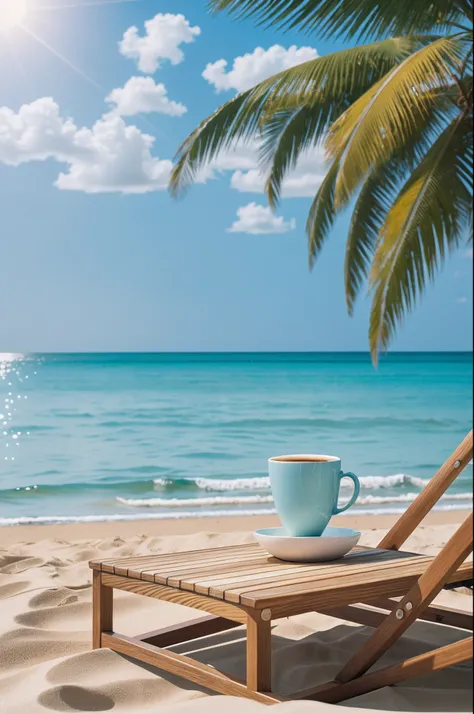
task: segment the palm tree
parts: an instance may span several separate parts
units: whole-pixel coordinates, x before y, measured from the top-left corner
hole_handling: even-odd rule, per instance
[[[258,138],[261,168],[268,174],[266,190],[271,207],[278,205],[284,176],[295,166],[299,156],[313,146],[324,142],[329,170],[312,203],[307,222],[310,266],[314,265],[337,215],[351,203],[352,213],[345,256],[345,289],[349,314],[353,312],[356,299],[367,279],[372,299],[369,339],[374,364],[381,349],[386,349],[397,328],[440,267],[447,253],[459,247],[465,239],[472,240],[472,0],[268,0],[210,0],[210,7],[216,12],[225,10],[239,17],[255,16],[260,24],[296,28],[369,43],[317,58],[284,71],[233,98],[200,124],[180,147],[169,189],[175,196],[190,185],[201,167],[237,142]]]

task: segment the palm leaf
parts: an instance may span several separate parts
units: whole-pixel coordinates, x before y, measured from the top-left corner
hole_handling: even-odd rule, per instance
[[[311,206],[307,221],[306,228],[308,239],[309,264],[312,269],[320,253],[324,243],[333,224],[336,216],[336,212],[334,208],[334,191],[338,168],[335,162],[329,169],[329,170],[316,195]]]
[[[278,112],[274,115],[262,126],[261,162],[263,167],[269,162],[270,170],[266,184],[266,191],[270,206],[275,208],[280,198],[282,183],[288,172],[295,168],[300,156],[311,147],[315,145],[322,134],[327,123],[331,123],[331,113],[335,118],[340,112],[336,104],[332,106],[322,106],[315,109],[305,104],[292,111]]]
[[[259,135],[262,126],[275,114],[290,101],[300,103],[305,102],[321,113],[318,129],[313,135],[314,142],[320,139],[335,116],[334,109],[355,100],[377,81],[420,46],[427,42],[429,38],[397,38],[350,49],[320,57],[279,73],[229,101],[203,122],[185,141],[177,152],[177,162],[170,181],[170,191],[176,195],[190,184],[201,167],[237,142],[252,139]]]
[[[472,3],[468,0],[399,0],[395,3],[391,0],[209,0],[209,7],[215,12],[226,11],[240,18],[255,17],[258,23],[267,26],[280,26],[288,29],[299,28],[309,32],[317,30],[319,36],[341,36],[361,38],[379,38],[391,35],[422,33],[428,32],[435,28],[439,31],[443,30],[452,23],[467,22],[472,15]]]
[[[377,83],[348,109],[332,126],[326,144],[330,158],[338,161],[340,167],[336,185],[336,205],[345,205],[371,169],[386,162],[399,147],[409,144],[418,130],[418,125],[428,111],[433,101],[433,90],[451,82],[451,69],[454,63],[458,62],[464,47],[464,40],[454,37],[443,37],[420,49],[405,60]]]
[[[371,276],[371,288],[374,294],[369,333],[371,353],[376,364],[379,349],[386,349],[398,324],[402,321],[406,313],[413,308],[417,298],[424,290],[427,279],[432,280],[447,252],[460,245],[471,211],[472,179],[472,149],[471,118],[462,111],[438,138],[407,182],[388,213],[381,231],[380,239],[374,258]]]
[[[396,194],[400,181],[400,168],[394,161],[385,166],[373,170],[367,178],[363,185],[352,213],[350,226],[346,246],[344,270],[344,276],[346,299],[349,314],[353,315],[354,305],[358,294],[368,275],[379,233],[385,217]]]
[[[379,234],[387,214],[400,189],[400,185],[417,166],[429,149],[432,143],[459,111],[453,98],[453,85],[445,89],[438,89],[433,92],[433,101],[423,119],[417,126],[417,135],[412,137],[412,141],[398,150],[387,163],[379,166],[371,171],[362,186],[352,213],[346,246],[345,263],[345,286],[346,298],[349,314],[353,313],[355,301],[368,275],[375,248],[379,239]]]

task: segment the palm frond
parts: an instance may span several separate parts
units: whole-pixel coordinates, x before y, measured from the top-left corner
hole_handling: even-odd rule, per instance
[[[458,115],[438,138],[405,185],[388,213],[381,231],[380,238],[374,258],[371,276],[371,288],[374,294],[371,314],[369,335],[371,352],[375,363],[380,349],[386,349],[398,325],[412,308],[425,287],[427,279],[432,280],[447,252],[457,247],[462,240],[471,212],[472,180],[472,149],[471,118],[464,111]]]
[[[379,235],[384,219],[399,188],[401,173],[399,165],[392,161],[387,165],[373,170],[367,178],[362,187],[353,211],[346,245],[344,271],[344,276],[346,300],[349,314],[352,315],[357,296],[368,275]]]
[[[171,178],[170,189],[173,194],[178,194],[192,182],[201,167],[238,141],[245,141],[259,136],[262,126],[280,111],[285,111],[293,102],[293,106],[306,103],[320,114],[317,131],[313,132],[313,141],[321,138],[334,118],[336,108],[348,105],[413,52],[430,39],[422,37],[392,39],[346,50],[320,57],[279,73],[229,101],[203,122],[185,141],[177,152],[177,162]]]
[[[334,208],[334,191],[338,168],[336,163],[332,164],[312,203],[308,217],[306,227],[308,238],[308,245],[309,263],[311,269],[314,266],[336,217],[336,212]]]
[[[387,163],[372,169],[362,186],[352,213],[346,246],[345,263],[345,292],[349,314],[353,313],[354,305],[361,288],[367,278],[375,249],[379,239],[379,234],[387,214],[408,174],[414,171],[433,143],[451,120],[458,115],[459,110],[453,98],[453,88],[456,84],[445,88],[439,88],[433,91],[433,101],[417,126],[417,134],[413,136],[411,142],[399,148]]]
[[[472,0],[399,0],[395,3],[391,0],[209,0],[209,6],[213,12],[227,11],[238,18],[254,17],[257,23],[268,27],[275,26],[283,27],[287,29],[298,28],[308,32],[318,31],[318,36],[343,36],[355,38],[379,38],[391,35],[431,32],[435,27],[439,32],[452,24],[468,21],[472,14]]]
[[[338,116],[338,109],[336,104],[328,106],[322,105],[316,108],[305,104],[292,111],[278,112],[269,119],[262,128],[261,163],[263,168],[270,163],[270,171],[266,183],[266,191],[270,206],[274,209],[279,202],[283,180],[289,171],[295,168],[299,158],[303,153],[316,144],[323,131],[326,124],[331,121],[331,115]]]
[[[451,83],[451,69],[463,54],[464,40],[454,37],[442,37],[419,50],[405,60],[378,82],[348,109],[332,126],[326,144],[330,158],[338,161],[340,167],[336,185],[336,205],[345,205],[371,169],[386,162],[400,146],[408,145],[418,130],[418,125],[428,111],[433,101],[433,91]]]

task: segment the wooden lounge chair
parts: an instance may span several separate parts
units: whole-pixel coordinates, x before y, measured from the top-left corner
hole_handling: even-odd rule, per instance
[[[318,564],[288,563],[275,559],[258,546],[252,544],[184,553],[111,560],[92,561],[93,577],[93,648],[106,647],[184,678],[219,693],[245,697],[269,704],[284,701],[283,697],[271,691],[271,620],[311,611],[322,612],[375,628],[372,635],[331,682],[291,695],[297,699],[309,698],[333,703],[467,661],[472,657],[472,636],[382,669],[370,669],[417,619],[438,622],[472,632],[472,616],[455,610],[431,606],[432,602],[444,587],[456,587],[472,584],[472,563],[466,561],[473,548],[472,516],[468,517],[436,557],[401,552],[400,548],[473,456],[473,436],[471,432],[376,548],[357,547],[342,560]],[[131,638],[113,632],[113,588],[168,601],[211,613],[200,619]],[[173,645],[240,626],[247,626],[247,682],[242,681],[167,648]]]

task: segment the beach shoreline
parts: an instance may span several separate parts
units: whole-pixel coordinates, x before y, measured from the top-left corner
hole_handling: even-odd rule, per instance
[[[142,534],[156,537],[190,535],[197,533],[221,533],[252,532],[259,528],[277,527],[281,523],[276,515],[255,515],[247,516],[239,514],[234,516],[201,518],[142,520],[107,522],[98,521],[79,523],[2,526],[0,530],[0,547],[5,547],[17,543],[32,543],[45,540],[85,540],[119,537],[127,538]],[[332,525],[356,529],[361,531],[386,530],[392,527],[401,515],[349,515],[335,516],[331,521]],[[423,522],[424,526],[445,526],[460,523],[466,518],[470,511],[432,511]]]

